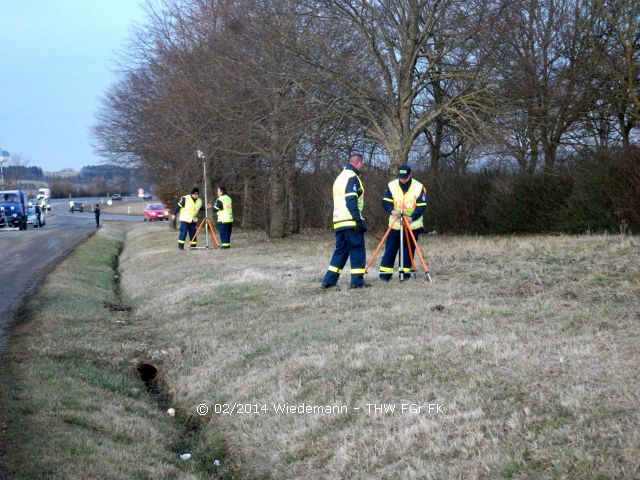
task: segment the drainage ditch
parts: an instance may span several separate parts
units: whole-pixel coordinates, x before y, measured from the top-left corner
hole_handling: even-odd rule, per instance
[[[177,410],[172,420],[176,428],[176,436],[170,444],[170,448],[178,458],[185,458],[186,454],[192,454],[193,450],[198,446],[202,423],[204,417],[196,417]],[[145,360],[139,360],[136,365],[136,372],[153,402],[164,415],[168,416],[167,410],[175,406],[172,398],[160,372],[158,366],[152,364]],[[119,259],[125,244],[121,244],[112,263],[114,275],[114,300],[110,302],[105,302],[105,307],[119,316],[118,323],[129,323],[133,320],[132,307],[124,302],[121,287],[119,268]],[[189,457],[189,461],[196,462],[197,470],[207,477],[219,480],[236,477],[230,472],[222,473],[220,464],[213,463],[218,458],[201,458],[197,455]]]

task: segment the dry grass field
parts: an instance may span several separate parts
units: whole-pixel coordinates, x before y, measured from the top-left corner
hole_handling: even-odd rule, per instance
[[[428,285],[422,277],[403,283],[381,284],[373,272],[367,277],[374,287],[356,291],[346,288],[348,279],[342,278],[338,290],[324,291],[319,286],[333,247],[332,236],[303,235],[279,241],[234,233],[232,250],[178,252],[174,233],[163,231],[143,234],[144,229],[133,227],[120,260],[123,295],[133,308],[132,335],[137,325],[146,325],[148,354],[162,352],[153,360],[178,410],[178,416],[202,422],[199,440],[202,455],[224,442],[223,470],[228,478],[267,479],[640,478],[640,419],[638,412],[640,389],[640,238],[623,236],[550,236],[423,239],[435,282]],[[316,413],[277,413],[280,404],[310,407]],[[195,406],[206,403],[209,414],[198,417]],[[376,243],[370,238],[369,253]]]
[[[350,290],[344,277],[334,291],[321,290],[320,282],[333,247],[333,236],[310,234],[277,241],[242,232],[234,234],[232,250],[178,252],[175,233],[161,227],[109,223],[57,268],[26,308],[23,322],[14,329],[0,369],[0,453],[13,478],[220,479],[349,479],[640,478],[640,301],[640,238],[627,236],[435,238],[423,239],[435,282],[429,285],[423,277],[382,285],[373,271],[368,277],[372,289]],[[148,361],[158,368],[161,394],[146,391],[137,368]],[[194,457],[181,462],[176,455],[188,450]],[[165,414],[168,405],[178,410],[175,418]],[[205,403],[209,412],[199,416],[197,408]],[[222,469],[214,468],[214,459],[222,460]]]

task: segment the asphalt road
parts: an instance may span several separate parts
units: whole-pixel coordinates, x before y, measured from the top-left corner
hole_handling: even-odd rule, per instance
[[[54,213],[59,216],[78,218],[83,218],[94,219],[94,214],[89,209],[84,212],[74,212],[72,215],[68,210],[69,201],[65,199],[55,199],[50,202]],[[106,221],[110,220],[115,221],[142,222],[144,218],[140,215],[122,215],[102,213],[100,219]],[[101,203],[102,198],[96,198],[85,197],[81,198],[74,198],[74,201],[79,202],[83,202],[89,206],[97,203]]]
[[[26,231],[6,231],[0,228],[0,251],[2,260],[0,262],[0,352],[6,344],[8,326],[16,321],[16,316],[22,303],[34,292],[44,277],[74,248],[90,236],[96,230],[93,212],[80,213],[76,211],[72,214],[68,212],[68,202],[63,200],[51,201],[52,211],[47,217],[45,227],[36,229],[31,227]],[[142,216],[113,215],[103,214],[100,221],[125,221],[142,222]],[[82,199],[99,203],[93,199]]]

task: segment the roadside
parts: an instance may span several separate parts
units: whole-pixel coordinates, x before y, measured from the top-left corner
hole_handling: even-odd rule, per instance
[[[155,402],[139,376],[148,355],[149,320],[133,316],[119,292],[118,256],[127,231],[125,225],[112,223],[107,225],[88,241],[74,250],[47,278],[38,292],[24,307],[25,321],[12,329],[11,340],[0,360],[2,374],[0,380],[0,420],[3,463],[15,478],[58,478],[62,479],[111,478],[197,478],[199,465],[194,462],[182,462],[175,456],[186,427],[179,417],[171,418]]]
[[[0,264],[0,276],[4,285],[0,292],[0,353],[5,346],[7,329],[15,320],[24,301],[36,292],[41,282],[69,252],[95,232],[95,224],[88,219],[67,219],[58,215],[48,215],[46,227],[24,231],[0,231],[0,250],[2,257]]]
[[[129,202],[114,202],[113,209],[110,209],[106,202],[103,203],[104,198],[88,198],[74,199],[76,204],[80,202],[85,204],[85,208],[84,212],[75,211],[73,214],[68,211],[68,201],[63,199],[56,199],[51,201],[53,212],[60,217],[82,219],[94,219],[93,207],[97,203],[101,205],[101,221],[143,222],[142,212],[144,208],[143,202],[137,200]]]

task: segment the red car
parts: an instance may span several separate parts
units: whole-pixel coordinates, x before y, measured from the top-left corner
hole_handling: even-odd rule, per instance
[[[151,221],[156,220],[160,221],[164,220],[169,221],[169,213],[167,209],[163,204],[159,203],[153,203],[146,206],[143,212],[143,221]]]

